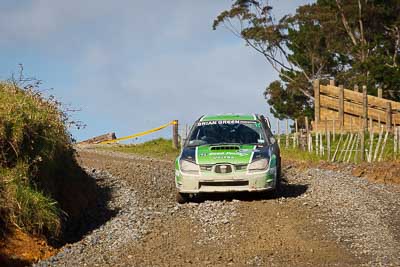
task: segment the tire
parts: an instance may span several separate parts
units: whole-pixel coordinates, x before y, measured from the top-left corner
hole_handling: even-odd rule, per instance
[[[189,202],[189,198],[188,194],[177,192],[176,193],[176,199],[177,203],[182,204]]]

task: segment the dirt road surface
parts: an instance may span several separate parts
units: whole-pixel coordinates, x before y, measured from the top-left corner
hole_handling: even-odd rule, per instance
[[[285,184],[279,197],[272,194],[230,194],[201,196],[191,203],[182,205],[175,202],[173,161],[151,159],[122,153],[83,150],[79,152],[81,163],[93,176],[104,190],[107,201],[102,200],[96,212],[88,211],[88,219],[82,223],[82,231],[89,226],[92,230],[75,243],[64,246],[57,255],[38,263],[37,266],[400,266],[400,186],[374,184],[364,179],[351,176],[349,171],[341,172],[317,169],[300,170],[291,164],[283,163]]]

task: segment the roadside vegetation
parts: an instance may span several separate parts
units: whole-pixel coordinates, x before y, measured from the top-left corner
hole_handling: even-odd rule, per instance
[[[158,139],[151,140],[146,142],[137,144],[121,145],[108,145],[98,147],[101,149],[135,154],[152,157],[162,159],[173,160],[179,155],[180,149],[173,148],[171,139],[158,138]]]
[[[306,140],[303,148],[301,145],[293,146],[293,134],[289,138],[289,144],[286,148],[286,136],[281,136],[280,141],[280,145],[282,156],[288,158],[301,161],[319,162],[320,161],[328,161],[327,144],[326,135],[322,139],[322,145],[324,148],[324,152],[322,156],[320,152],[316,153],[315,148],[315,133],[313,136],[312,152],[308,152]],[[360,147],[361,145],[355,134],[352,143],[350,144],[348,134],[344,134],[341,139],[340,134],[337,134],[334,141],[331,135],[330,148],[330,161],[335,154],[335,162],[361,163]],[[369,133],[365,133],[365,137],[364,146],[366,150],[365,157],[366,162],[369,154],[371,157],[371,161],[378,161],[381,155],[382,156],[381,161],[391,161],[400,159],[400,151],[395,152],[394,145],[395,141],[393,135],[388,135],[385,145],[384,142],[384,133],[379,142],[378,134],[373,135],[372,150],[370,153],[371,147],[371,142],[370,144],[371,137]],[[372,159],[376,156],[375,160]],[[377,151],[377,146],[379,147]]]
[[[67,130],[68,116],[62,111],[60,103],[52,97],[45,98],[38,89],[39,83],[31,85],[25,85],[14,82],[0,82],[0,204],[0,232],[5,235],[8,230],[17,227],[27,233],[46,237],[51,240],[59,238],[69,223],[77,219],[95,196],[95,188],[94,184],[79,167],[75,160],[71,137]]]
[[[274,81],[267,85],[264,94],[271,109],[271,113],[280,119],[287,118],[293,119],[306,117],[313,118],[313,90],[312,83],[314,79],[319,79],[324,85],[333,77],[347,88],[351,88],[355,85],[367,85],[368,94],[375,95],[378,87],[384,88],[383,98],[400,101],[400,58],[399,54],[400,34],[400,0],[378,0],[364,1],[348,0],[344,1],[320,0],[298,6],[293,14],[278,15],[270,1],[254,0],[237,0],[232,2],[231,7],[221,12],[215,19],[213,25],[214,30],[221,27],[227,28],[231,33],[244,41],[249,48],[257,52],[279,75],[279,80]]]

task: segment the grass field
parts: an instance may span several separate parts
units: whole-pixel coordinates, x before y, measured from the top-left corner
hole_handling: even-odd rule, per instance
[[[127,153],[131,153],[146,156],[162,159],[173,160],[179,155],[180,149],[173,148],[172,144],[172,140],[170,139],[159,138],[157,139],[138,144],[122,145],[111,145],[103,146],[99,147],[99,149],[122,152]]]
[[[353,141],[350,143],[351,138],[350,134],[344,134],[341,138],[341,134],[337,134],[334,139],[331,135],[330,148],[330,156],[331,160],[336,151],[336,157],[335,161],[359,163],[361,158],[360,147],[361,149],[361,137],[359,140],[355,133],[352,138]],[[394,135],[389,133],[384,147],[383,145],[385,137],[385,133],[381,136],[381,140],[379,142],[379,134],[374,134],[373,137],[372,148],[371,145],[371,136],[367,132],[364,139],[365,155],[365,159],[367,159],[367,155],[371,154],[372,159],[376,153],[376,162],[382,153],[382,161],[389,161],[400,158],[400,151],[394,152]],[[307,145],[304,150],[299,147],[293,147],[293,140],[291,135],[289,138],[289,144],[286,148],[286,136],[281,136],[280,143],[281,152],[284,157],[289,157],[293,159],[315,162],[328,159],[327,146],[327,138],[323,135],[322,142],[324,149],[324,154],[322,155],[316,153],[315,148],[316,147],[315,140],[316,137],[314,133],[312,136],[313,140],[313,148],[312,152],[307,152]],[[379,149],[377,150],[378,142],[379,144]],[[371,153],[370,153],[371,147],[372,149]]]

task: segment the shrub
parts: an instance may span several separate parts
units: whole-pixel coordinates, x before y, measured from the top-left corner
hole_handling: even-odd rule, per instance
[[[33,87],[29,86],[23,88],[11,82],[0,82],[0,216],[0,227],[4,228],[10,225],[16,225],[29,233],[38,234],[44,234],[49,237],[56,237],[60,234],[60,230],[63,222],[63,210],[69,213],[71,209],[70,199],[63,189],[72,184],[75,196],[94,195],[94,183],[86,179],[75,160],[71,138],[67,130],[67,116],[61,109],[59,103],[52,97],[46,98]],[[74,216],[78,216],[82,209],[88,207],[84,204],[80,210],[72,212]]]

